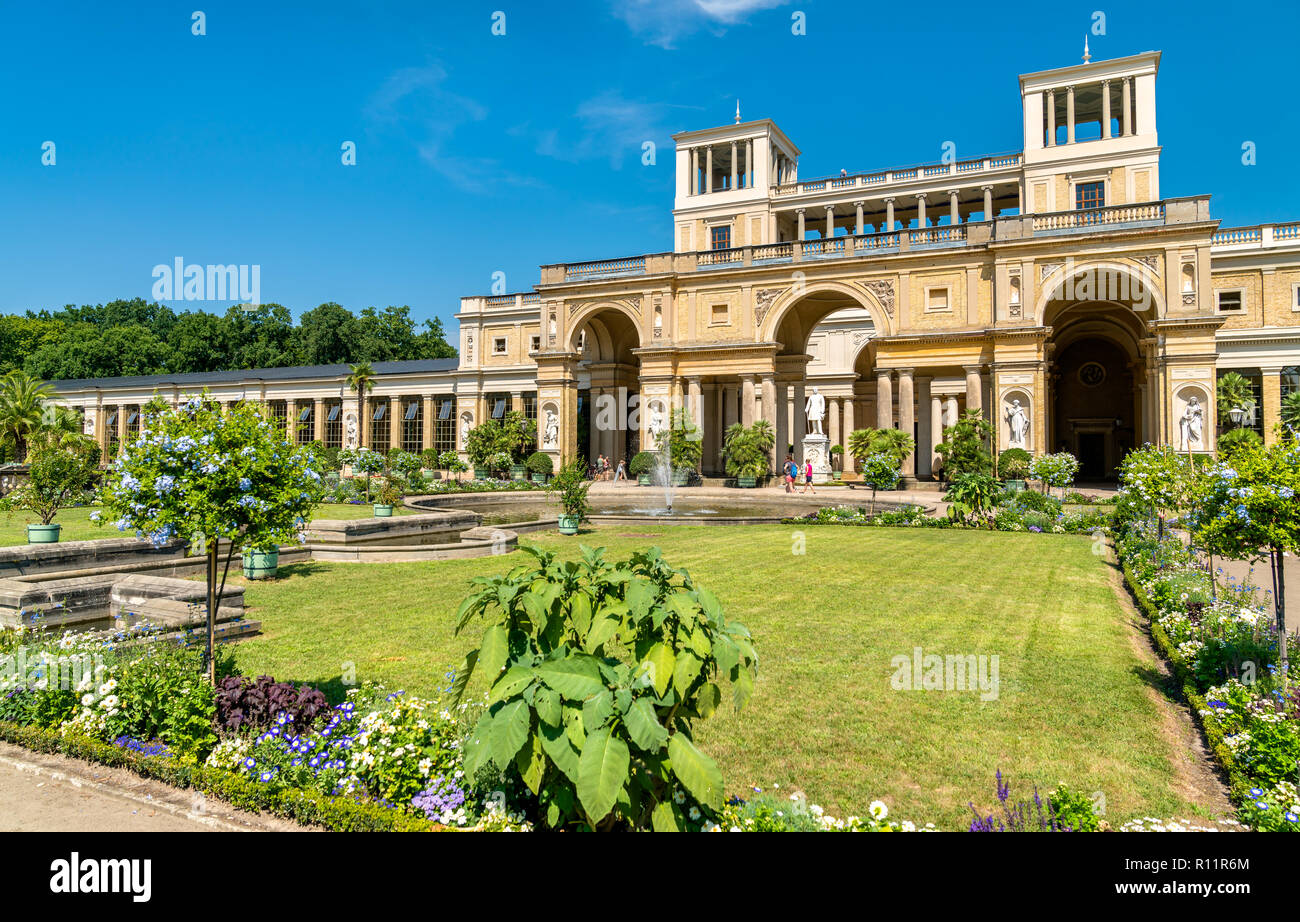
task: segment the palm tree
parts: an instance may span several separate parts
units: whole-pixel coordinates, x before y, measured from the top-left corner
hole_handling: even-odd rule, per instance
[[[1217,408],[1218,422],[1221,427],[1232,426],[1230,411],[1238,406],[1249,415],[1254,406],[1253,390],[1249,381],[1238,372],[1228,372],[1219,377],[1217,383]]]
[[[1281,402],[1281,419],[1284,425],[1294,430],[1300,430],[1300,389],[1288,394]]]
[[[350,365],[350,373],[346,379],[346,383],[357,395],[358,421],[358,439],[359,445],[367,442],[366,435],[368,428],[365,418],[365,394],[372,389],[375,375],[371,365],[367,360],[354,365]]]
[[[894,461],[897,467],[901,467],[904,460],[915,448],[914,438],[901,430],[892,427],[879,429],[869,428],[852,431],[848,438],[848,451],[861,462],[872,454],[882,454]]]
[[[6,440],[13,438],[15,458],[20,459],[25,456],[25,444],[32,433],[40,429],[43,423],[44,402],[55,395],[51,387],[40,380],[20,370],[13,370],[0,379],[0,433]]]

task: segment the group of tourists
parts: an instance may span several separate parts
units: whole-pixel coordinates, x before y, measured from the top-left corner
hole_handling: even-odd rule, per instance
[[[616,482],[628,480],[624,461],[621,458],[611,472],[611,459],[601,453],[593,464],[592,479],[598,481],[611,481]]]
[[[791,454],[787,454],[785,461],[782,467],[784,477],[785,493],[792,493],[798,492],[803,493],[816,492],[813,486],[813,466],[811,460],[805,460],[802,470]],[[801,475],[803,479],[803,490],[794,489],[799,485]]]

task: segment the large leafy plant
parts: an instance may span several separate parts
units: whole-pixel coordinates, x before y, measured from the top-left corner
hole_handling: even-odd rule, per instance
[[[724,440],[725,471],[732,477],[760,477],[768,473],[770,466],[770,453],[775,441],[771,424],[765,420],[758,420],[751,428],[738,421],[727,428]]]
[[[943,460],[943,476],[950,480],[962,474],[987,474],[992,472],[993,460],[989,448],[992,432],[991,426],[982,416],[979,410],[968,410],[952,425],[944,428],[944,441],[934,448]]]
[[[731,684],[735,708],[743,707],[752,692],[758,662],[747,628],[727,619],[715,595],[696,585],[686,570],[671,567],[654,547],[619,563],[605,560],[604,549],[582,548],[581,560],[558,560],[553,553],[524,545],[534,560],[501,576],[479,577],[457,613],[457,634],[478,617],[487,622],[478,647],[469,653],[452,686],[458,701],[476,671],[491,683],[486,706],[465,747],[466,770],[471,776],[491,765],[518,778],[538,797],[540,820],[551,828],[683,830],[694,827],[723,810],[723,779],[717,763],[694,744],[694,723],[711,715],[721,704],[723,679]]]
[[[33,512],[43,524],[49,526],[60,509],[80,500],[85,490],[91,486],[98,473],[100,447],[92,440],[79,434],[62,438],[34,436],[28,460],[30,464],[29,476],[8,498],[14,506]]]

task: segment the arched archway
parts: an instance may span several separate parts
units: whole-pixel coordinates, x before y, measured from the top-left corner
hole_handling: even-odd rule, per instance
[[[772,305],[771,315],[765,319],[761,329],[764,338],[781,344],[780,355],[800,354],[804,352],[810,336],[817,324],[835,312],[859,307],[867,312],[878,335],[887,335],[891,330],[889,314],[881,305],[877,296],[858,286],[840,282],[819,282],[794,286],[778,296]],[[881,292],[892,304],[893,290],[892,281],[887,283],[888,291],[881,287]]]
[[[619,304],[597,304],[573,317],[569,330],[568,351],[579,354],[576,371],[578,393],[576,429],[577,452],[592,462],[601,454],[609,459],[611,470],[621,460],[627,463],[640,447],[640,434],[637,425],[629,425],[629,415],[638,407],[640,363],[635,351],[641,346],[641,337],[635,317]]]

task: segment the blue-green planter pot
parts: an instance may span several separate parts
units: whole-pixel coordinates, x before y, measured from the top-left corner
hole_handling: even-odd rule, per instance
[[[577,535],[580,517],[575,515],[566,515],[562,514],[558,517],[559,529],[560,533],[566,535]]]
[[[268,551],[248,551],[243,553],[242,557],[244,578],[254,580],[274,578],[277,574],[278,568],[278,548]]]
[[[48,525],[40,524],[30,524],[26,525],[27,533],[27,540],[29,544],[58,543],[60,534],[61,524],[53,523]]]
[[[532,483],[542,485],[546,483],[547,475],[542,473],[531,473],[531,479]]]
[[[491,472],[486,468],[482,468],[475,466],[473,470],[475,480],[486,480],[491,478]]]
[[[511,479],[515,481],[522,481],[528,479],[528,473],[526,467],[521,464],[511,466]]]
[[[1004,481],[1004,486],[1007,491],[1011,493],[1016,493],[1024,491],[1026,487],[1026,482],[1023,480],[1013,479]]]
[[[377,504],[373,504],[374,517],[392,517],[394,513],[394,506],[390,505],[375,503]]]
[[[753,477],[739,476],[737,479],[737,486],[741,488],[756,488],[757,484],[757,478]]]
[[[637,477],[637,483],[640,485],[651,485],[651,479],[650,475],[646,474],[638,474]]]

